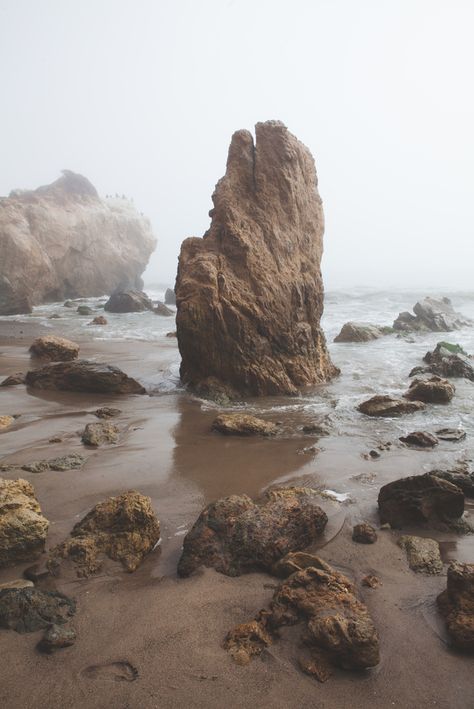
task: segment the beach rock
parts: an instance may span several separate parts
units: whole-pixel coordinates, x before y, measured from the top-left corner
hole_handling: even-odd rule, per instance
[[[404,397],[412,401],[430,403],[449,403],[453,398],[455,391],[455,387],[447,380],[437,376],[434,376],[429,379],[414,379]]]
[[[237,413],[235,414],[220,414],[214,421],[212,425],[212,429],[220,433],[227,435],[235,435],[248,436],[257,435],[268,436],[277,434],[278,428],[275,424],[250,415]]]
[[[462,440],[466,438],[466,433],[464,430],[460,429],[446,428],[436,430],[436,434],[439,439],[453,442],[457,442]]]
[[[327,515],[316,503],[320,500],[316,491],[306,488],[280,488],[265,492],[255,503],[246,495],[239,496],[235,495],[213,502],[205,508],[191,530],[184,539],[182,555],[178,564],[178,575],[183,577],[191,575],[200,565],[214,568],[221,573],[232,576],[259,569],[271,571],[275,563],[289,552],[302,550],[321,535],[327,523]]]
[[[98,409],[94,412],[95,416],[101,419],[106,419],[115,417],[121,414],[122,410],[112,407],[105,406]]]
[[[238,626],[227,634],[224,646],[239,664],[246,664],[278,638],[281,627],[302,623],[304,627],[302,638],[307,654],[300,656],[300,667],[319,679],[326,679],[330,671],[326,664],[334,665],[351,670],[360,670],[376,666],[380,660],[378,635],[366,606],[356,598],[354,586],[351,581],[316,556],[313,565],[295,572],[277,588],[268,609],[263,609],[253,621]]]
[[[366,522],[358,524],[354,526],[352,536],[352,540],[359,543],[366,544],[374,544],[377,540],[377,535],[374,527]]]
[[[103,316],[97,316],[88,324],[91,325],[107,325],[108,323],[107,319]]]
[[[450,299],[445,297],[438,299],[427,297],[421,301],[417,302],[413,309],[415,315],[405,312],[401,313],[392,325],[395,330],[406,331],[427,331],[440,332],[457,330],[473,324],[471,320],[456,312],[453,308]]]
[[[361,583],[361,585],[369,588],[373,589],[377,588],[382,585],[381,581],[377,576],[369,574],[362,578]]]
[[[203,238],[188,238],[182,244],[176,281],[177,335],[182,360],[180,372],[182,381],[191,388],[202,392],[220,385],[232,396],[249,395],[293,394],[331,379],[339,372],[330,359],[320,321],[323,310],[323,287],[320,268],[324,222],[322,203],[318,193],[314,161],[308,149],[293,136],[280,121],[270,121],[256,124],[256,143],[248,130],[234,132],[229,150],[226,173],[218,183],[212,198],[211,225]]]
[[[176,305],[176,297],[175,293],[173,289],[167,288],[165,294],[164,302],[168,305]]]
[[[34,356],[45,360],[54,361],[70,361],[76,359],[79,353],[79,345],[67,339],[51,335],[47,335],[36,338],[30,347],[29,351]]]
[[[54,548],[49,554],[48,567],[52,573],[56,574],[64,560],[70,560],[78,577],[86,577],[99,571],[102,567],[104,556],[121,563],[127,572],[135,571],[148,553],[152,551],[160,537],[160,524],[152,508],[150,498],[132,490],[115,497],[111,497],[95,506],[83,519],[74,526],[69,538]]]
[[[96,393],[119,394],[144,394],[145,390],[136,380],[128,376],[116,366],[84,360],[76,360],[72,362],[50,364],[36,370],[29,371],[26,376],[26,382],[27,386],[38,389],[55,390],[64,390]]]
[[[0,567],[6,566],[29,560],[34,560],[40,555],[44,548],[49,524],[48,520],[42,515],[40,506],[36,498],[33,486],[24,479],[8,480],[0,478]]]
[[[114,292],[104,306],[104,311],[119,313],[140,312],[148,310],[153,310],[153,304],[149,297],[144,292],[135,290],[128,290],[120,292]]]
[[[436,470],[430,471],[430,474],[449,482],[461,489],[467,498],[474,498],[474,473],[464,472],[460,472],[456,469],[452,470]]]
[[[421,368],[425,372],[429,372],[442,377],[465,378],[474,382],[474,367],[470,358],[459,345],[455,345],[445,342],[440,342],[432,352],[428,351],[423,359],[427,363],[427,367]]]
[[[30,580],[24,579],[16,579],[11,581],[0,583],[0,590],[6,589],[21,588],[30,588],[34,587],[34,583]]]
[[[76,633],[74,629],[69,627],[53,624],[45,632],[38,646],[39,652],[51,653],[59,649],[71,646],[76,642]]]
[[[315,435],[319,437],[322,437],[331,435],[331,423],[328,417],[325,417],[323,420],[305,424],[302,428],[303,433]]]
[[[386,417],[399,416],[404,414],[413,413],[424,408],[425,404],[420,401],[409,401],[386,395],[377,395],[362,403],[357,407],[360,412],[369,416],[377,416]]]
[[[1,387],[13,386],[25,383],[25,373],[18,372],[5,378],[0,384]]]
[[[141,287],[141,275],[156,244],[149,222],[139,214],[131,202],[124,200],[101,200],[90,182],[82,176],[66,170],[56,182],[33,191],[15,191],[7,198],[0,198],[0,231],[2,238],[0,249],[0,315],[30,312],[33,304],[70,298],[99,296],[118,288]]]
[[[428,432],[424,431],[415,431],[410,433],[405,436],[400,437],[399,440],[406,445],[418,447],[423,448],[431,448],[438,445],[438,439],[432,434]]]
[[[400,528],[406,525],[418,526],[430,523],[447,522],[460,518],[464,511],[464,495],[461,489],[455,485],[429,473],[398,479],[382,487],[379,493],[378,502],[381,524],[388,523],[394,528]]]
[[[392,328],[379,327],[371,324],[366,323],[346,322],[343,326],[339,334],[334,338],[334,342],[366,342],[377,339],[392,332]]]
[[[15,420],[16,419],[12,416],[8,415],[1,415],[0,418],[0,430],[7,428],[13,424]]]
[[[454,562],[449,565],[447,576],[447,589],[438,596],[437,601],[440,612],[445,618],[448,632],[454,646],[458,649],[465,652],[474,652],[474,564]]]
[[[440,550],[438,542],[432,539],[407,535],[403,535],[397,542],[400,547],[406,551],[408,562],[410,567],[413,571],[431,574],[437,574],[441,573],[443,566],[440,554]]]
[[[44,591],[34,588],[16,588],[0,590],[0,627],[13,630],[21,634],[32,632],[49,627],[52,624],[64,624],[73,616],[76,610],[76,605],[74,601],[61,593],[53,591]]]
[[[90,423],[87,424],[81,437],[82,442],[86,445],[94,447],[97,447],[103,444],[114,444],[118,442],[119,438],[119,428],[115,424],[107,423]]]
[[[79,305],[77,308],[77,313],[80,315],[85,316],[92,315],[94,311],[93,310],[93,309],[88,306],[84,305]]]
[[[28,472],[39,473],[49,470],[59,471],[63,471],[80,468],[82,467],[86,460],[83,456],[77,453],[73,453],[47,460],[41,460],[22,465],[21,469]]]
[[[166,316],[166,317],[175,315],[174,314],[174,312],[163,303],[161,302],[157,302],[156,306],[153,308],[153,312],[158,315],[162,316]]]

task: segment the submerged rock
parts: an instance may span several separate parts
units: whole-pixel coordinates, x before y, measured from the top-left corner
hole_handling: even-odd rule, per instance
[[[32,355],[45,360],[54,361],[70,361],[76,359],[79,353],[79,345],[67,339],[51,335],[47,335],[36,338],[30,347],[29,351]]]
[[[306,488],[281,488],[268,491],[255,503],[245,495],[239,496],[235,495],[213,502],[205,508],[191,530],[184,539],[182,555],[178,564],[178,575],[183,577],[191,574],[201,565],[214,568],[218,571],[230,576],[236,576],[249,571],[260,569],[271,571],[274,565],[287,553],[304,549],[321,535],[327,523],[327,515],[317,504],[319,497],[316,491]]]
[[[339,334],[334,338],[334,342],[366,342],[377,339],[393,332],[392,328],[381,327],[366,323],[347,322],[343,326]]]
[[[448,632],[454,646],[461,651],[474,653],[474,564],[465,564],[454,562],[448,567],[447,580],[447,589],[438,596],[437,601],[440,611],[445,618]]]
[[[153,310],[153,304],[149,297],[142,291],[130,290],[119,292],[114,292],[104,306],[104,311],[119,313],[140,312],[148,310]]]
[[[82,442],[86,445],[97,447],[103,444],[114,444],[118,442],[119,436],[119,428],[115,424],[107,423],[88,423],[86,426],[81,438]]]
[[[392,417],[415,412],[424,408],[425,404],[420,401],[409,401],[386,395],[377,395],[362,403],[357,407],[360,412],[369,416]]]
[[[244,436],[259,435],[268,436],[277,434],[278,428],[275,424],[250,415],[237,413],[235,414],[220,414],[214,421],[212,425],[212,429],[226,435],[239,435]]]
[[[320,321],[323,310],[323,287],[320,269],[324,223],[322,203],[318,193],[314,161],[308,149],[301,143],[278,120],[256,124],[256,143],[248,130],[234,132],[229,150],[226,173],[214,191],[211,227],[203,238],[188,238],[182,244],[176,281],[177,327],[178,344],[182,358],[180,374],[183,382],[194,390],[205,391],[211,378],[232,395],[291,394],[326,381],[339,372],[330,359]]]
[[[460,329],[473,324],[471,320],[456,312],[453,308],[450,299],[445,297],[438,299],[427,297],[421,301],[417,302],[413,308],[415,315],[405,312],[401,313],[392,325],[395,330],[408,331],[421,331],[446,332]]]
[[[8,480],[0,478],[0,567],[38,558],[44,549],[49,523],[47,519],[42,515],[40,506],[35,496],[34,487],[24,479]]]
[[[73,564],[77,576],[86,577],[99,571],[102,567],[104,556],[121,563],[127,572],[135,571],[148,553],[152,551],[160,537],[160,524],[152,508],[150,498],[132,490],[115,497],[111,497],[95,506],[83,519],[74,526],[69,539],[56,546],[49,554],[48,567],[55,574],[65,559]]]
[[[429,379],[414,379],[405,395],[406,398],[412,401],[421,401],[427,403],[449,403],[455,394],[455,387],[447,380],[437,376],[434,376]]]
[[[26,385],[37,389],[58,390],[65,390],[96,393],[125,394],[144,394],[145,390],[136,380],[128,376],[116,366],[84,360],[77,360],[72,362],[50,364],[36,370],[29,371],[26,376]]]
[[[32,632],[49,627],[52,624],[64,624],[73,616],[76,610],[76,605],[73,600],[61,593],[53,591],[44,591],[34,588],[17,588],[0,590],[0,627],[13,630],[21,634]]]
[[[423,448],[431,448],[438,445],[438,439],[432,434],[428,432],[424,431],[415,431],[399,438],[401,442],[409,446],[413,446]]]
[[[354,526],[352,536],[353,541],[360,543],[367,544],[374,544],[377,540],[377,535],[374,527],[366,522],[364,522]]]
[[[410,567],[413,571],[431,574],[437,574],[441,573],[443,566],[440,554],[440,550],[438,542],[432,539],[408,535],[404,535],[398,539],[398,545],[406,551],[408,562]]]
[[[25,374],[20,372],[9,376],[4,379],[0,384],[0,386],[4,387],[17,385],[25,383]]]
[[[168,305],[176,305],[176,298],[175,293],[173,289],[167,288],[165,294],[164,302]]]

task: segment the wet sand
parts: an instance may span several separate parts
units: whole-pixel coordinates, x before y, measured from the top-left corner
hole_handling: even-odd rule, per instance
[[[34,474],[21,471],[21,476],[31,481],[50,525],[48,547],[58,543],[97,501],[131,488],[150,496],[161,523],[162,543],[134,574],[124,574],[118,565],[106,564],[102,573],[88,580],[57,579],[57,588],[78,600],[78,610],[73,623],[79,637],[74,646],[47,657],[34,650],[41,634],[20,635],[12,631],[0,631],[0,706],[11,709],[181,707],[384,707],[427,707],[473,709],[472,658],[451,651],[433,601],[446,584],[445,572],[432,578],[410,572],[403,552],[396,546],[397,532],[380,531],[376,545],[357,545],[351,541],[352,523],[366,519],[377,524],[376,499],[379,487],[391,479],[423,471],[442,454],[396,448],[374,461],[365,461],[360,454],[379,441],[333,435],[319,440],[319,455],[300,452],[316,440],[300,433],[302,422],[294,412],[290,420],[275,407],[272,418],[283,421],[282,435],[274,440],[227,438],[209,432],[216,411],[180,391],[152,396],[114,397],[52,392],[27,392],[24,386],[0,389],[0,414],[21,414],[12,427],[0,434],[0,462],[23,463],[76,451],[89,457],[82,470]],[[271,598],[275,578],[255,573],[232,579],[206,569],[187,579],[177,579],[176,568],[183,537],[207,502],[230,493],[256,494],[274,482],[297,482],[349,493],[353,501],[342,504],[324,501],[331,520],[320,546],[320,556],[357,581],[370,572],[378,576],[384,585],[375,590],[359,587],[379,630],[382,660],[377,668],[363,674],[339,671],[324,685],[302,674],[297,667],[291,628],[260,658],[243,668],[235,664],[221,646],[228,629],[250,618]],[[176,355],[176,339],[162,346],[137,342],[83,342],[81,355],[120,365],[130,375],[149,380],[159,369],[166,370]],[[0,377],[31,367],[27,347],[37,332],[10,322],[0,329]],[[116,421],[123,431],[119,445],[84,450],[79,435],[87,422],[97,421],[91,412],[102,405],[118,406],[124,412]],[[473,537],[461,539],[447,533],[432,534],[442,542],[446,558],[473,561]],[[20,577],[27,564],[0,570],[0,582]],[[62,443],[48,443],[53,436],[61,436]],[[4,477],[19,477],[14,470]]]

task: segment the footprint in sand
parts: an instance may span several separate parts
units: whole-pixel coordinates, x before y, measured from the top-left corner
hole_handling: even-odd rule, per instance
[[[89,666],[84,669],[81,674],[88,679],[96,680],[117,681],[125,681],[130,682],[135,681],[138,677],[138,672],[137,668],[127,661],[118,661],[109,663]]]

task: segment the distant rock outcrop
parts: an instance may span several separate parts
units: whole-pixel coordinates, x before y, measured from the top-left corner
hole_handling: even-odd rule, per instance
[[[153,309],[153,303],[144,292],[137,290],[127,290],[125,291],[117,291],[110,296],[109,300],[105,303],[104,308],[105,311],[118,313],[141,312]]]
[[[148,220],[138,213],[131,202],[124,199],[102,200],[93,186],[86,178],[69,171],[64,171],[63,176],[51,184],[32,191],[13,191],[8,198],[0,198],[0,315],[31,312],[31,305],[47,301],[88,296],[97,296],[112,292],[119,288],[142,288],[141,275],[156,244]]]
[[[460,329],[464,327],[474,325],[470,319],[455,311],[449,298],[445,297],[438,299],[428,297],[416,303],[413,309],[415,315],[408,312],[401,312],[393,324],[393,329],[400,331],[423,331],[446,332]]]
[[[178,344],[182,356],[181,377],[185,384],[205,395],[225,390],[231,395],[295,394],[300,389],[326,381],[339,372],[330,360],[320,322],[323,309],[323,286],[320,268],[324,222],[322,203],[317,190],[317,178],[313,159],[308,149],[293,136],[281,122],[270,121],[256,124],[256,143],[248,130],[234,132],[229,150],[226,173],[217,185],[213,196],[212,223],[203,238],[189,238],[182,243],[176,286]]]

